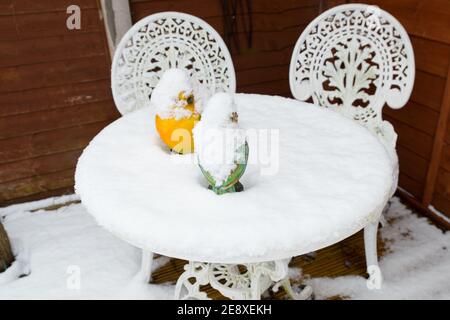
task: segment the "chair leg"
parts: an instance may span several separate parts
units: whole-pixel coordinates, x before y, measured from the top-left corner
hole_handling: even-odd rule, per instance
[[[145,250],[142,250],[141,267],[140,273],[141,273],[142,278],[145,283],[149,283],[151,281],[152,269],[153,257],[153,253],[149,251]]]
[[[378,264],[377,249],[377,234],[379,222],[378,220],[372,223],[365,227],[364,232],[364,239],[366,260],[367,272],[369,274],[369,278],[367,283],[368,289],[380,289],[383,281],[381,271]]]

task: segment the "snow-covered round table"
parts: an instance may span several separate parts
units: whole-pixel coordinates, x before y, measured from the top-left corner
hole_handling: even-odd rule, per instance
[[[311,252],[335,243],[355,233],[378,219],[389,197],[392,183],[392,166],[388,155],[381,143],[366,129],[336,113],[313,105],[286,98],[269,96],[236,94],[241,128],[251,129],[250,134],[257,133],[258,139],[249,139],[250,157],[248,167],[241,181],[245,188],[245,192],[217,195],[209,190],[193,155],[174,155],[163,147],[154,128],[154,119],[150,109],[145,108],[126,115],[106,127],[93,139],[80,158],[76,170],[76,190],[89,213],[93,215],[99,224],[122,239],[149,252],[191,261],[178,283],[178,292],[182,286],[191,296],[205,297],[187,282],[187,277],[196,277],[200,285],[211,280],[237,271],[233,264],[246,264],[249,273],[258,274],[257,278],[269,278],[257,285],[251,283],[251,275],[227,286],[245,288],[245,295],[222,292],[233,297],[254,297],[271,282],[286,279],[287,263],[291,257]]]

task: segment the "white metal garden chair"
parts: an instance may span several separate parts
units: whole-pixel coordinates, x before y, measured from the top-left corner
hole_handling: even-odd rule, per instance
[[[161,12],[144,18],[135,24],[123,37],[117,47],[113,58],[111,79],[113,96],[116,106],[122,115],[148,105],[151,94],[164,71],[170,68],[184,68],[201,83],[205,85],[213,93],[217,91],[228,91],[235,92],[236,86],[235,72],[230,54],[224,42],[220,36],[208,23],[194,16],[177,12]]]
[[[153,90],[165,70],[172,68],[183,68],[200,83],[206,86],[211,93],[220,91],[235,92],[236,88],[235,72],[230,54],[224,42],[220,36],[208,23],[194,16],[177,12],[161,12],[144,18],[135,24],[123,37],[117,47],[113,59],[111,76],[113,97],[117,108],[122,115],[148,105]],[[150,279],[153,253],[144,251],[142,259],[142,272],[147,283]]]
[[[297,42],[291,59],[289,80],[292,94],[296,99],[304,101],[311,98],[316,105],[332,109],[356,121],[375,134],[384,145],[392,160],[393,176],[392,196],[398,186],[398,160],[395,148],[397,136],[392,125],[382,119],[382,109],[385,104],[395,109],[403,107],[409,99],[413,87],[415,72],[414,54],[408,35],[400,23],[391,15],[378,7],[361,4],[348,4],[335,7],[323,13],[311,22],[303,32]],[[371,280],[381,285],[382,277],[378,267],[377,250],[377,233],[379,218],[364,229],[364,237],[367,267]]]

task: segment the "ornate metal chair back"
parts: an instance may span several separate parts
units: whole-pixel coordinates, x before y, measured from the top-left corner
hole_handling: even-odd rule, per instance
[[[314,103],[337,111],[363,125],[380,137],[382,142],[395,152],[397,135],[390,123],[382,119],[382,109],[385,104],[395,109],[403,107],[409,99],[413,86],[415,74],[415,66],[413,50],[407,33],[400,23],[391,15],[378,7],[361,4],[349,4],[335,7],[323,13],[310,23],[298,39],[292,56],[289,75],[291,92],[296,99],[304,101],[311,97]]]
[[[236,88],[235,72],[230,54],[224,42],[218,33],[206,22],[191,15],[175,12],[161,12],[147,17],[136,23],[124,36],[117,47],[113,59],[111,76],[113,97],[118,110],[122,115],[147,105],[153,90],[164,71],[170,68],[184,68],[200,83],[205,85],[211,93],[218,91],[225,91],[234,92]]]

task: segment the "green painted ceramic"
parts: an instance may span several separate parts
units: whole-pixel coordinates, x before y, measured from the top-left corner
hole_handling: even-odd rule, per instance
[[[246,168],[248,159],[249,151],[248,143],[247,142],[239,148],[237,152],[239,153],[243,153],[243,159],[245,159],[242,163],[238,164],[237,169],[233,170],[224,183],[218,187],[216,187],[215,179],[199,164],[199,166],[202,172],[209,184],[209,189],[213,190],[218,195],[226,193],[237,192],[243,191],[243,185],[239,181],[243,174]]]

